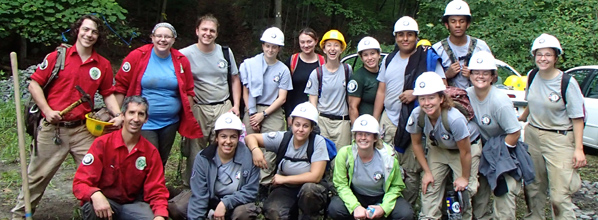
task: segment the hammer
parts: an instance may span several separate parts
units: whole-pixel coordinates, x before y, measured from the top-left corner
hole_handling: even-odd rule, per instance
[[[78,100],[73,103],[60,112],[60,116],[62,116],[69,112],[84,102],[88,102],[91,107],[92,106],[91,97],[91,96],[84,91],[80,86],[76,85],[75,87],[82,95],[82,97]]]

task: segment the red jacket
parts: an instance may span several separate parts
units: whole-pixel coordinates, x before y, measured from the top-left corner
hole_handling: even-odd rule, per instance
[[[121,130],[104,135],[95,139],[88,152],[85,156],[75,175],[73,183],[73,192],[76,198],[80,200],[82,205],[86,202],[90,201],[93,193],[100,191],[108,198],[120,204],[129,203],[133,202],[142,192],[144,201],[149,203],[154,215],[159,216],[168,217],[168,211],[167,210],[169,193],[165,185],[165,178],[161,159],[158,150],[145,138],[141,137],[133,149],[129,152],[124,142]]]
[[[171,48],[171,52],[175,73],[178,83],[181,101],[183,107],[180,113],[180,125],[178,131],[182,136],[189,138],[202,138],[203,134],[199,125],[192,112],[188,96],[194,97],[194,83],[192,74],[190,64],[187,58],[177,50]],[[141,95],[141,80],[151,56],[153,44],[147,44],[132,51],[125,59],[115,78],[116,82],[115,88],[117,93],[125,94],[126,96]]]

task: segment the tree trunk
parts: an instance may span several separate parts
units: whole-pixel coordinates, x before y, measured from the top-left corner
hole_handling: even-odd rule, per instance
[[[18,61],[20,64],[24,63],[24,59],[27,58],[27,39],[21,36],[20,37],[20,47],[19,52]]]
[[[282,0],[275,0],[275,22],[274,26],[279,27],[277,28],[282,28]]]
[[[166,15],[167,0],[163,0],[162,5],[159,16],[158,21],[159,22],[164,22]]]

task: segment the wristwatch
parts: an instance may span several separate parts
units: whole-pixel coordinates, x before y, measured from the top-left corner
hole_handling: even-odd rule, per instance
[[[262,112],[265,119],[266,117],[267,119],[268,115],[265,110]]]

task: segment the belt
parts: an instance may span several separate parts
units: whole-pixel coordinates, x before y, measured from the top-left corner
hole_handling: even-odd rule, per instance
[[[256,104],[256,106],[267,107],[271,106],[270,105],[260,104]]]
[[[216,102],[205,104],[206,105],[218,105],[223,104],[226,102],[224,101],[219,101],[221,102]]]
[[[350,120],[349,115],[339,116],[334,115],[326,114],[321,113],[320,116],[322,116],[328,118],[332,120]]]
[[[481,134],[479,134],[477,138],[469,143],[471,144],[474,145],[472,144],[477,144],[478,142],[481,138]]]
[[[73,121],[61,121],[53,125],[57,125],[61,127],[70,128],[78,127],[79,126],[85,124],[86,121],[84,120],[75,120]],[[45,119],[44,118],[44,122],[50,124],[49,122],[45,121]]]
[[[568,130],[560,130],[550,129],[546,129],[535,126],[531,124],[528,124],[531,126],[540,130],[545,131],[552,132],[560,134],[565,135],[569,132],[573,131],[572,129]]]

